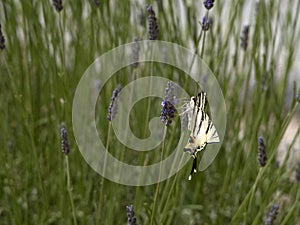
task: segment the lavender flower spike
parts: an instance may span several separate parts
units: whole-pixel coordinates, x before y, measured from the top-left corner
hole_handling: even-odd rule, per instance
[[[263,167],[265,166],[267,161],[266,146],[264,141],[262,137],[259,137],[258,140],[258,161],[260,166]]]
[[[204,0],[203,3],[206,9],[209,10],[214,6],[214,0]]]
[[[0,49],[4,49],[5,47],[5,39],[3,33],[2,35],[1,25],[0,23]]]
[[[300,162],[298,162],[295,174],[296,181],[300,182]]]
[[[110,121],[112,121],[112,118],[113,120],[117,112],[117,104],[118,96],[122,87],[119,83],[116,88],[114,90],[112,94],[112,96],[110,100],[110,106],[109,104],[107,119]]]
[[[134,41],[135,42],[132,50],[132,58],[134,62],[130,65],[134,68],[136,68],[138,66],[139,54],[140,48],[139,39],[137,38],[135,38]]]
[[[149,28],[148,26],[149,32],[149,40],[157,40],[158,36],[159,30],[157,22],[157,18],[156,17],[155,12],[150,4],[146,8],[149,14],[148,19],[148,24]]]
[[[165,96],[162,101],[161,105],[162,105],[161,115],[160,118],[161,120],[166,126],[171,124],[175,116],[176,109],[174,105],[177,104],[177,100],[175,95],[174,94],[174,87],[175,89],[173,82],[168,82],[167,87],[165,91]]]
[[[133,205],[128,205],[130,206],[126,206],[127,215],[128,219],[128,221],[127,225],[137,225],[136,218],[133,208]]]
[[[56,11],[58,12],[62,11],[63,7],[62,2],[62,0],[52,0],[52,3]]]
[[[278,213],[279,207],[280,206],[276,204],[272,206],[265,221],[265,225],[273,225],[275,220]]]
[[[208,31],[212,24],[212,19],[208,18],[205,16],[202,18],[202,23],[201,24],[203,32],[204,31]]]
[[[100,4],[100,0],[94,0],[94,5],[97,7],[99,7],[101,3]]]
[[[61,142],[61,146],[62,152],[66,155],[68,155],[70,152],[70,145],[68,140],[67,131],[64,125],[62,125],[60,130]]]
[[[241,42],[241,47],[245,50],[246,50],[248,45],[249,31],[249,25],[245,25],[243,28],[242,34],[240,38]]]

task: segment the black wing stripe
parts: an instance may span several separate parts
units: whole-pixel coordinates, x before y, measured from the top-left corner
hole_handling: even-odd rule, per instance
[[[199,124],[198,131],[197,129],[196,135],[198,135],[201,130],[203,123],[205,115],[205,114],[202,110],[201,112],[201,118]]]
[[[197,99],[201,100],[199,102],[199,106],[202,111],[204,111],[206,104],[206,94],[203,92],[201,92],[198,94],[199,98]]]
[[[194,132],[196,129],[197,124],[201,121],[198,121],[198,117],[200,109],[199,104],[199,94],[198,96],[194,98],[195,106],[196,108],[197,106],[197,110],[196,114],[193,114],[193,119],[194,117],[196,122],[194,124],[193,131],[193,135],[194,134],[198,132]]]
[[[208,120],[208,125],[205,133],[208,134],[209,130],[213,127],[210,126],[212,125],[211,120]]]

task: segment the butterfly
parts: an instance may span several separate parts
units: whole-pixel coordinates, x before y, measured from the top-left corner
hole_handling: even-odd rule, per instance
[[[190,180],[193,173],[197,171],[196,169],[197,163],[197,153],[205,149],[207,144],[216,143],[220,142],[220,138],[216,129],[208,115],[205,111],[207,101],[205,92],[200,91],[197,96],[193,96],[188,104],[187,104],[185,113],[187,113],[188,121],[188,130],[191,131],[189,139],[187,144],[184,148],[184,152],[189,152],[192,157],[194,158],[193,163],[192,169],[188,179]]]

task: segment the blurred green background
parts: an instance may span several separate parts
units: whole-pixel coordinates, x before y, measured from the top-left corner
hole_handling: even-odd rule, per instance
[[[0,3],[0,18],[1,30],[5,40],[5,48],[0,50],[0,105],[1,109],[0,162],[0,224],[127,224],[126,205],[133,204],[138,224],[263,224],[272,205],[279,204],[279,212],[273,224],[299,224],[300,214],[300,186],[295,174],[300,174],[299,104],[296,99],[300,80],[300,27],[299,23],[300,1],[293,0],[283,1],[250,0],[216,1],[213,8],[208,11],[203,5],[203,1],[190,0],[182,1],[107,1],[102,0],[76,1],[62,0],[63,9],[58,13],[51,1],[27,1],[5,0]],[[147,3],[152,5],[156,14],[159,31],[158,39],[179,44],[200,55],[217,77],[223,92],[227,109],[227,131],[221,150],[212,165],[206,170],[195,175],[191,181],[187,180],[191,164],[166,181],[146,187],[133,187],[117,184],[103,178],[88,166],[78,150],[72,131],[72,102],[76,87],[83,73],[96,58],[117,46],[131,42],[136,38],[143,40],[149,39]],[[159,75],[171,79],[180,84],[187,82],[187,76],[175,68],[157,63],[144,63],[135,68],[129,66],[115,75],[104,87],[99,97],[99,104],[103,104],[96,117],[104,123],[98,125],[100,137],[109,143],[114,154],[128,162],[148,165],[160,159],[161,146],[154,151],[139,155],[131,151],[126,151],[125,157],[118,149],[126,150],[113,134],[108,132],[110,124],[105,120],[112,92],[119,82],[124,85],[137,78],[152,74]],[[137,104],[131,115],[131,128],[138,137],[144,138],[149,135],[146,120],[160,115],[161,99],[145,99]],[[169,143],[166,154],[176,145],[180,124],[178,116],[168,131],[166,139]],[[266,167],[260,167],[257,161],[258,147],[257,139],[260,135],[265,139],[268,160]],[[63,122],[66,127],[72,152],[66,157],[61,151],[60,128]],[[213,23],[208,31],[202,31],[201,23],[203,15],[212,18]],[[241,47],[243,28],[249,24],[248,48]],[[195,95],[195,85],[187,88],[188,94]]]

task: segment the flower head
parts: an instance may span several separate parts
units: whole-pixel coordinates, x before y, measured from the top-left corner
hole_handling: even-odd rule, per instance
[[[162,101],[161,105],[162,107],[160,119],[166,126],[171,124],[175,116],[176,109],[174,105],[177,104],[177,100],[175,95],[174,94],[174,90],[175,88],[173,82],[168,82],[167,87],[165,91],[165,96]]]
[[[158,36],[159,30],[157,22],[157,18],[156,17],[155,12],[150,4],[146,8],[149,14],[148,19],[149,38],[149,40],[157,40]]]
[[[212,23],[212,19],[211,18],[207,18],[205,15],[202,19],[201,26],[202,26],[202,30],[205,31],[209,30],[210,26],[211,28]]]
[[[66,155],[68,155],[70,152],[70,147],[67,134],[67,131],[64,125],[62,125],[60,130],[61,142],[61,146],[62,152]]]
[[[273,223],[275,220],[279,210],[279,205],[275,204],[271,207],[271,208],[269,212],[265,221],[265,225],[273,225]]]
[[[204,0],[203,3],[206,9],[209,10],[214,6],[214,0]]]
[[[258,161],[260,166],[263,167],[265,166],[267,161],[266,146],[263,138],[261,137],[259,137],[258,140]]]
[[[173,119],[174,119],[176,110],[173,104],[172,104],[168,101],[164,99],[163,99],[161,104],[162,106],[161,114],[160,118],[161,120],[166,126],[171,124]]]
[[[140,47],[139,40],[138,38],[135,38],[134,41],[135,42],[132,50],[132,58],[134,62],[130,65],[134,68],[136,68],[138,66],[139,54]]]
[[[133,205],[128,205],[130,206],[126,206],[127,215],[128,221],[127,225],[137,225],[136,221],[136,217],[134,212]]]
[[[62,11],[63,7],[62,2],[62,0],[52,0],[52,3],[56,11],[58,12]]]
[[[245,25],[243,28],[242,34],[240,38],[241,42],[241,44],[240,44],[243,49],[246,50],[248,45],[249,31],[249,25]]]
[[[112,97],[111,97],[109,106],[108,111],[107,119],[110,121],[114,118],[117,112],[117,103],[116,105],[118,98],[118,96],[122,87],[119,83],[116,88],[114,90],[112,94]]]
[[[100,0],[94,0],[94,4],[96,7],[100,6],[101,2],[100,4]]]
[[[296,170],[296,174],[295,177],[298,182],[300,182],[300,162],[298,162]]]
[[[5,47],[5,39],[3,33],[2,35],[1,25],[0,23],[0,49],[4,49]]]

